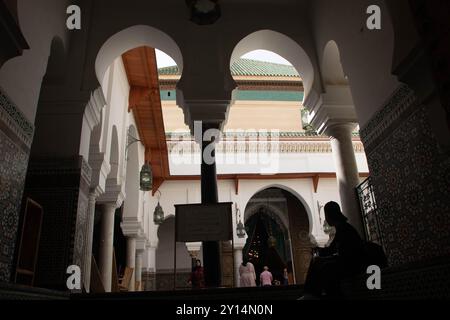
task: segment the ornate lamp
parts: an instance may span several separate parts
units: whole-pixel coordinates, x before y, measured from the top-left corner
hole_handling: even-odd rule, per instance
[[[152,172],[149,163],[145,162],[141,169],[140,174],[140,190],[145,192],[146,191],[151,191],[152,189]],[[127,142],[125,150],[125,158],[127,162],[129,159],[128,150],[132,144],[139,142],[143,142],[142,141],[134,137],[131,132],[132,132],[132,128],[131,125],[128,129]]]
[[[151,191],[152,189],[152,171],[150,166],[149,163],[146,162],[142,167],[140,173],[140,190],[145,191]]]
[[[153,220],[156,225],[159,225],[163,223],[164,221],[164,212],[160,204],[160,199],[161,193],[159,190],[157,191],[159,194],[158,199],[158,203],[156,207],[155,208],[153,216]]]
[[[276,238],[272,235],[271,234],[267,241],[268,243],[269,248],[273,248],[276,247],[277,243],[277,242]]]
[[[236,203],[236,220],[237,222],[236,233],[239,239],[240,238],[245,238],[246,234],[245,228],[243,223],[242,223],[240,215],[240,211]]]

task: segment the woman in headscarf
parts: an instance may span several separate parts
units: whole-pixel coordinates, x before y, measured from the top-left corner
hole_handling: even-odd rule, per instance
[[[325,205],[325,218],[328,224],[336,229],[335,237],[328,248],[318,248],[318,255],[312,259],[304,287],[305,297],[320,297],[324,292],[329,296],[336,296],[340,294],[340,280],[346,277],[363,272],[364,266],[364,243],[355,228],[348,223],[346,218],[342,213],[339,205],[334,202],[330,202]]]
[[[254,265],[246,259],[245,258],[239,268],[240,280],[240,287],[255,287],[256,285],[256,275],[254,267]]]

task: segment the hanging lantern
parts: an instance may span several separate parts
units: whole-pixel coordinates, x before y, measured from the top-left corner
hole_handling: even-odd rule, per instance
[[[155,224],[158,225],[162,224],[164,220],[164,212],[159,202],[158,202],[157,206],[156,206],[154,211],[153,218]]]
[[[156,225],[159,225],[163,223],[164,221],[164,212],[160,204],[160,200],[161,192],[158,190],[157,192],[159,193],[158,198],[158,203],[156,207],[155,208],[153,216],[153,220]]]
[[[245,238],[246,234],[245,228],[242,222],[240,220],[237,225],[236,231],[237,233],[238,238]]]
[[[269,248],[273,248],[276,247],[277,243],[277,241],[275,237],[274,236],[270,236],[267,241],[268,241],[268,244]]]
[[[238,237],[239,238],[245,238],[246,234],[246,231],[244,225],[241,220],[240,211],[236,203],[236,222],[237,220],[236,234]]]
[[[140,190],[145,191],[151,191],[152,189],[152,173],[150,165],[147,163],[146,163],[142,166],[140,174]]]

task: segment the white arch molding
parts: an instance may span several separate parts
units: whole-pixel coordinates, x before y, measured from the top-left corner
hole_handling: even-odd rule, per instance
[[[117,127],[114,125],[112,128],[111,136],[112,134],[111,143],[110,155],[109,160],[111,169],[108,178],[114,180],[114,181],[117,186],[119,179],[118,175],[119,173],[119,159],[120,151],[118,134]]]
[[[281,56],[290,62],[301,76],[304,86],[304,102],[307,98],[314,91],[313,86],[315,79],[315,74],[313,65],[310,58],[302,47],[296,42],[289,37],[281,33],[267,29],[257,31],[250,34],[241,40],[234,49],[231,56],[230,66],[243,55],[249,52],[261,49],[274,52]]]
[[[183,69],[183,60],[180,48],[179,47],[174,40],[165,33],[157,29],[147,25],[136,25],[123,30],[111,36],[103,45],[98,52],[95,63],[95,71],[99,82],[101,83],[104,77],[108,67],[112,64],[115,59],[124,53],[132,49],[143,46],[147,46],[153,48],[163,51],[170,56],[176,63],[181,73]]]
[[[268,208],[268,210],[273,212],[276,217],[275,221],[279,224],[281,229],[288,234],[289,234],[289,224],[284,213],[277,207],[273,205],[265,203],[260,203],[254,204],[248,203],[244,213],[244,224],[256,214],[258,213],[261,208]]]
[[[322,77],[325,86],[330,85],[348,86],[349,83],[342,66],[340,52],[339,48],[337,44],[334,40],[330,40],[326,45],[323,52],[323,57],[321,65]]]
[[[141,214],[143,203],[141,200],[139,186],[140,178],[139,169],[140,171],[139,160],[139,155],[138,144],[134,143],[128,147],[127,153],[128,157],[126,164],[126,171],[125,192],[127,196],[124,203],[124,217],[137,219],[135,220],[140,221]],[[128,128],[130,128],[130,134],[136,137],[137,131],[135,127],[132,125]]]
[[[309,227],[309,234],[311,238],[314,228],[314,223],[313,214],[311,209],[307,202],[300,194],[290,187],[280,184],[269,184],[260,188],[255,192],[247,199],[244,200],[245,205],[242,207],[247,208],[248,205],[251,199],[257,194],[265,190],[273,188],[277,188],[285,191],[290,193],[298,199],[304,207],[308,217]],[[245,215],[245,210],[244,213]]]

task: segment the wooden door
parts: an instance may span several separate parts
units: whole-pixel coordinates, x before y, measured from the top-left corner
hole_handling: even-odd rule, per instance
[[[16,283],[30,286],[34,285],[35,274],[38,255],[39,245],[43,215],[43,209],[39,204],[27,197],[25,203],[22,230],[18,251],[18,255],[15,278]]]

